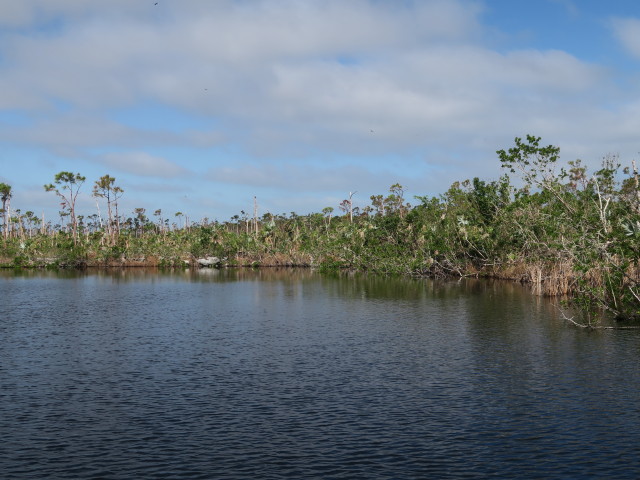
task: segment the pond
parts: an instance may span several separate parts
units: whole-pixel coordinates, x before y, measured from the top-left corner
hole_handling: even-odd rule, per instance
[[[520,284],[477,280],[447,281],[355,275],[323,275],[307,270],[208,270],[163,272],[155,270],[131,269],[75,272],[0,271],[0,469],[3,479],[59,478],[63,479],[400,478],[638,478],[640,474],[640,330],[585,331],[566,324],[552,300],[533,296]]]

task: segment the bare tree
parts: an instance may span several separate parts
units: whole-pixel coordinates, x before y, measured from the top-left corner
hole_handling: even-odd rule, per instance
[[[349,192],[349,198],[342,201],[340,205],[340,208],[349,214],[350,223],[354,222],[353,221],[353,204],[352,197],[358,192]]]
[[[10,218],[10,214],[9,210],[10,200],[12,196],[11,187],[10,185],[4,183],[0,183],[0,199],[2,203],[3,225],[4,235],[7,239],[9,232],[9,226],[8,222]]]

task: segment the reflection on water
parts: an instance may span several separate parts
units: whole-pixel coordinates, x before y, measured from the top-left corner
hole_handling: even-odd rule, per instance
[[[151,270],[135,268],[118,270],[0,272],[0,469],[2,478],[254,478],[636,478],[640,473],[638,331],[587,332],[566,326],[550,300],[530,296],[526,288],[514,283],[471,280],[437,282],[428,280],[360,275],[320,275],[306,269]]]

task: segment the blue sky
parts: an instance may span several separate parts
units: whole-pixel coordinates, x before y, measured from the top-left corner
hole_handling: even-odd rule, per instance
[[[580,158],[593,169],[606,154],[618,154],[624,166],[640,156],[640,5],[634,0],[404,0],[262,0],[145,0],[0,0],[0,181],[13,186],[12,206],[57,221],[58,200],[42,188],[60,171],[78,172],[88,177],[78,201],[78,212],[89,216],[97,210],[90,193],[94,180],[109,173],[124,190],[120,211],[129,216],[134,208],[161,209],[169,219],[179,210],[195,221],[205,217],[224,221],[243,210],[251,213],[256,195],[260,213],[320,212],[325,206],[335,207],[353,191],[354,206],[369,206],[371,195],[387,193],[389,185],[401,182],[408,196],[442,194],[452,182],[478,176],[489,181],[501,175],[495,150],[512,146],[514,137],[534,134],[559,147],[564,161]]]

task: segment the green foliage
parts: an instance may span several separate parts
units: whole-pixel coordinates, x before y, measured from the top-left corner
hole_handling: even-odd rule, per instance
[[[554,178],[554,165],[559,158],[560,148],[550,145],[544,147],[540,147],[540,142],[541,138],[530,135],[527,135],[525,144],[519,136],[515,138],[515,146],[506,151],[501,149],[497,151],[502,167],[508,170],[512,173],[519,171],[523,179],[530,185],[541,186],[550,181]]]
[[[539,293],[550,295],[568,295],[591,325],[605,311],[621,319],[640,319],[640,183],[635,165],[621,172],[617,156],[606,156],[601,168],[590,174],[579,159],[560,166],[559,147],[541,145],[541,138],[528,135],[524,141],[516,137],[514,147],[496,152],[507,173],[494,182],[477,178],[456,182],[440,196],[417,196],[414,208],[406,201],[403,185],[393,184],[386,195],[371,195],[371,205],[361,209],[353,207],[352,192],[340,207],[344,214],[334,216],[333,206],[308,215],[267,214],[252,220],[244,211],[225,222],[193,224],[182,212],[175,213],[175,224],[164,218],[160,209],[155,210],[155,221],[148,219],[145,208],[136,208],[130,218],[120,218],[116,203],[122,192],[109,175],[102,176],[93,186],[93,195],[107,202],[108,220],[104,226],[96,216],[76,216],[74,207],[79,188],[86,179],[79,174],[60,172],[46,189],[55,192],[62,200],[62,215],[71,217],[71,227],[44,225],[42,229],[33,228],[39,221],[31,212],[12,211],[12,219],[4,218],[4,234],[0,242],[0,262],[6,266],[46,266],[118,265],[133,262],[170,266],[194,265],[200,257],[218,257],[229,266],[308,265],[327,271],[350,269],[395,274],[496,276],[530,282]],[[1,200],[8,203],[12,189],[0,183]],[[510,174],[519,176],[518,188],[513,186]],[[7,221],[14,222],[8,230]]]
[[[76,243],[78,226],[75,210],[75,205],[80,188],[87,178],[78,173],[74,175],[72,172],[62,171],[55,175],[53,184],[44,185],[46,192],[53,192],[60,197],[62,210],[68,212],[71,218],[74,245]]]

